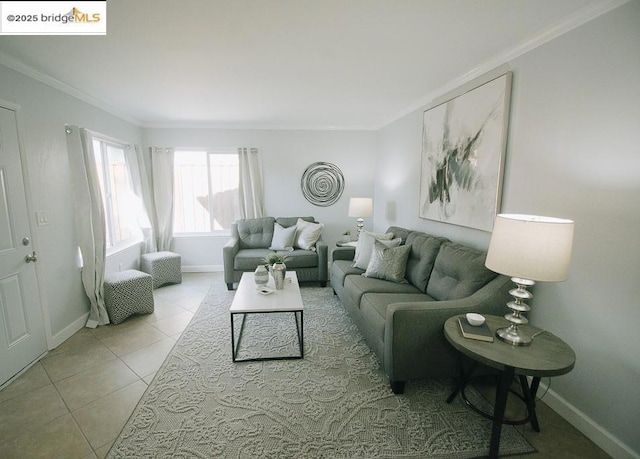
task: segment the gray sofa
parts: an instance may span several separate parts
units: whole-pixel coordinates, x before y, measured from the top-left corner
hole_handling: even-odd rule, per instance
[[[269,249],[274,233],[274,226],[275,222],[286,228],[296,225],[298,217],[264,217],[253,219],[241,219],[235,222],[232,226],[230,239],[223,248],[224,278],[229,290],[234,289],[234,283],[239,282],[244,272],[253,272],[259,264],[264,264],[263,260],[266,255],[277,252]],[[305,250],[296,248],[292,251],[276,251],[287,257],[285,263],[288,270],[295,271],[300,282],[311,281],[318,281],[322,287],[326,287],[328,271],[328,251],[327,244],[320,238],[315,245],[315,250]],[[314,217],[299,217],[308,222],[316,223]]]
[[[494,273],[484,266],[486,253],[438,237],[397,227],[390,227],[387,231],[402,239],[402,244],[411,245],[406,272],[406,284],[362,276],[363,270],[352,266],[354,248],[339,248],[333,251],[333,261],[331,267],[331,286],[379,359],[395,393],[403,393],[406,380],[459,376],[458,358],[453,348],[446,340],[443,333],[444,323],[450,316],[470,312],[497,315],[507,313],[506,304],[510,299],[508,292],[513,284],[508,277]]]

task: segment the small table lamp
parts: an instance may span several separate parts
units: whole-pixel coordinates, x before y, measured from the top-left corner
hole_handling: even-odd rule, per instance
[[[372,198],[350,198],[349,204],[348,215],[350,217],[357,217],[357,222],[358,238],[364,226],[364,218],[370,218],[373,213],[373,207]]]
[[[485,264],[491,270],[511,277],[517,288],[509,291],[515,300],[506,304],[512,312],[504,316],[512,324],[507,328],[500,329],[495,333],[499,339],[510,344],[524,346],[531,344],[531,337],[523,335],[517,327],[529,322],[522,314],[529,311],[530,307],[523,301],[530,300],[533,296],[526,288],[534,285],[536,281],[556,282],[565,281],[568,277],[573,241],[574,222],[570,220],[548,217],[513,214],[499,214],[496,218]]]

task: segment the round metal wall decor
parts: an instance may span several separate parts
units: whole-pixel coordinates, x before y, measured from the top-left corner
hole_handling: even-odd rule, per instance
[[[314,205],[326,207],[334,204],[340,197],[344,189],[344,178],[343,174],[339,168],[333,164],[322,162],[316,162],[307,167],[302,176],[301,183],[302,192],[305,198]]]

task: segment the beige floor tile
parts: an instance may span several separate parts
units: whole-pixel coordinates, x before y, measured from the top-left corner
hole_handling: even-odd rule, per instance
[[[7,441],[0,444],[0,455],[3,459],[20,458],[81,458],[94,453],[70,414],[66,414],[51,421],[37,430],[26,428],[18,435],[11,437]]]
[[[95,450],[95,457],[98,459],[102,459],[106,458],[107,455],[113,444],[115,440],[115,437],[114,439],[103,446]]]
[[[175,344],[175,339],[168,338],[157,342],[126,355],[120,357],[140,378],[144,378],[149,375],[157,371]]]
[[[115,359],[117,357],[105,346],[101,342],[96,342],[80,347],[71,349],[71,350],[43,358],[41,362],[47,373],[53,382],[57,381],[82,372],[106,361]]]
[[[139,379],[137,375],[120,360],[114,359],[103,363],[83,372],[64,379],[55,383],[55,385],[70,411],[73,411],[131,384]]]
[[[46,372],[39,361],[28,370],[10,384],[0,391],[0,402],[14,398],[18,396],[46,386],[52,384]]]
[[[56,348],[48,352],[47,357],[51,357],[61,353],[68,352],[88,345],[97,343],[96,337],[93,335],[93,331],[91,329],[84,327],[77,332],[71,337],[65,341]]]
[[[159,330],[169,336],[178,334],[183,332],[192,319],[194,314],[188,311],[187,311],[157,321],[152,325]]]
[[[148,315],[147,319],[147,323],[151,323],[177,315],[182,313],[189,312],[185,309],[179,306],[175,300],[160,299],[154,302],[154,313]]]
[[[79,409],[72,412],[74,418],[87,439],[94,450],[103,447],[117,436],[136,406],[147,386],[143,381],[137,381],[132,384]]]
[[[136,323],[135,328],[131,327],[124,332],[110,336],[102,340],[102,343],[108,347],[116,356],[121,356],[135,351],[148,345],[166,338],[168,336],[156,328],[143,322]]]
[[[150,316],[150,314],[143,315],[134,315],[129,317],[123,322],[119,324],[111,324],[100,326],[92,330],[93,335],[98,339],[102,341],[114,336],[121,336],[125,335],[130,331],[135,329],[143,324],[146,317]]]
[[[150,374],[143,378],[143,381],[148,385],[150,385],[153,379],[157,373],[158,372],[154,372]]]
[[[44,387],[0,403],[0,439],[7,439],[21,434],[27,429],[36,429],[43,426],[54,419],[63,416],[69,412],[62,399],[53,385],[48,385]]]

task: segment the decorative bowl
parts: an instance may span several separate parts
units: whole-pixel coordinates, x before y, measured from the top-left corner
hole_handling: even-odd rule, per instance
[[[480,314],[474,313],[467,313],[466,316],[467,321],[473,326],[481,326],[485,321],[485,317]]]

